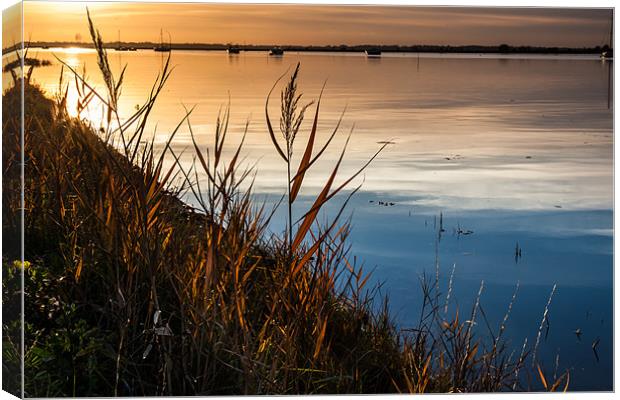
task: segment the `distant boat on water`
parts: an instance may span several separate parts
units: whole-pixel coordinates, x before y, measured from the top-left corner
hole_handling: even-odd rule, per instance
[[[603,50],[600,56],[601,59],[604,60],[613,60],[613,49]]]
[[[284,54],[284,50],[279,47],[275,47],[270,50],[269,55],[274,56],[281,56]]]
[[[381,55],[381,50],[378,48],[370,48],[365,50],[366,55],[370,57],[380,57]]]
[[[118,40],[116,48],[115,46],[115,51],[128,51],[129,49],[128,47],[122,46],[121,47],[120,34],[120,29],[118,32]]]
[[[613,17],[612,17],[610,29],[609,44],[609,45],[604,47],[600,57],[603,60],[613,60]]]
[[[240,53],[240,49],[237,47],[229,46],[227,50],[228,54],[238,54]]]
[[[171,50],[171,46],[169,45],[165,45],[163,42],[163,30],[160,29],[160,45],[155,47],[154,46],[154,51],[159,52],[170,52]]]

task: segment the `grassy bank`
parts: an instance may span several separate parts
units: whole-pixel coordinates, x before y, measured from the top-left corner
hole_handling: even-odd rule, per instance
[[[116,79],[109,70],[101,38],[91,29],[108,93],[98,94],[79,78],[81,102],[100,96],[108,110],[107,126],[99,131],[66,113],[66,91],[52,96],[25,80],[24,152],[26,164],[24,184],[24,208],[25,264],[19,263],[20,205],[19,115],[3,113],[3,300],[6,307],[19,307],[19,273],[25,275],[25,389],[27,397],[74,396],[438,392],[473,392],[524,389],[528,374],[524,367],[528,351],[508,355],[500,326],[493,340],[481,343],[471,329],[480,314],[477,303],[465,318],[446,319],[438,310],[444,301],[434,280],[422,278],[423,309],[418,327],[403,333],[393,323],[385,300],[375,298],[375,291],[366,287],[367,274],[348,261],[347,226],[336,218],[326,226],[316,224],[318,209],[344,186],[332,188],[339,161],[311,209],[295,225],[290,210],[307,171],[327,146],[316,152],[312,145],[319,113],[319,98],[306,148],[295,173],[292,148],[308,107],[301,102],[296,69],[282,91],[280,129],[286,144],[281,148],[268,115],[265,138],[270,136],[290,173],[284,202],[289,204],[288,230],[280,237],[265,234],[270,215],[251,201],[251,190],[239,189],[248,172],[239,169],[240,144],[229,161],[223,158],[229,116],[222,114],[210,145],[193,142],[197,161],[190,171],[184,168],[171,146],[176,129],[161,153],[143,141],[147,118],[169,74],[166,64],[149,97],[130,123],[114,129],[123,75]],[[14,392],[19,382],[11,378],[19,352],[17,321],[3,321],[3,373],[5,388]],[[19,110],[21,80],[3,94],[3,110]],[[554,390],[567,383],[565,376],[548,384],[540,370],[544,386]],[[195,196],[197,210],[180,201],[183,196]],[[164,159],[172,160],[172,168],[164,169]],[[180,122],[186,125],[191,116],[189,112]],[[199,185],[198,171],[207,183]]]

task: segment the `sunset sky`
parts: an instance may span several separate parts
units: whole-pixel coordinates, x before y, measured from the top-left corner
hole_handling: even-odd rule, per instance
[[[85,41],[88,37],[85,10],[88,4],[95,22],[106,40],[116,41],[120,30],[122,41],[159,41],[160,28],[170,33],[173,42],[324,45],[331,44],[440,44],[460,45],[469,44],[493,45],[504,43],[519,45],[583,47],[607,44],[610,29],[611,9],[497,8],[464,8],[373,6],[273,5],[146,3],[73,3],[26,1],[24,5],[25,35],[33,41],[73,41],[77,37]]]

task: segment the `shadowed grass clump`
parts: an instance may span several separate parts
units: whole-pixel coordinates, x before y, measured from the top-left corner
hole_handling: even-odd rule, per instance
[[[280,129],[286,142],[286,153],[279,145],[266,109],[268,131],[289,172],[287,187],[289,214],[287,233],[280,237],[265,234],[270,215],[251,202],[251,189],[240,189],[250,172],[239,168],[242,139],[228,159],[225,154],[229,115],[227,110],[218,119],[210,147],[196,141],[188,110],[161,150],[144,139],[148,117],[170,73],[169,57],[144,104],[129,118],[121,119],[117,107],[123,80],[110,72],[103,41],[88,17],[107,93],[97,93],[77,71],[73,70],[82,108],[95,96],[107,110],[105,125],[98,133],[83,119],[69,117],[65,111],[68,88],[61,79],[56,100],[47,99],[40,89],[26,81],[24,219],[26,263],[11,263],[21,256],[9,250],[4,253],[3,299],[8,306],[17,302],[15,279],[23,269],[25,277],[26,331],[25,335],[26,396],[100,396],[432,392],[498,391],[524,388],[518,375],[528,354],[524,351],[518,358],[508,357],[501,335],[486,347],[472,333],[478,303],[468,321],[444,319],[432,284],[423,279],[423,307],[418,328],[406,333],[397,329],[390,316],[386,300],[379,304],[363,270],[349,262],[348,225],[335,218],[324,226],[315,221],[320,208],[361,173],[378,153],[356,173],[332,190],[344,150],[311,208],[294,223],[291,208],[302,185],[305,172],[318,161],[338,130],[338,126],[318,153],[313,152],[320,102],[319,98],[308,142],[296,173],[292,169],[294,139],[299,137],[306,109],[297,88],[299,69],[298,65],[282,93]],[[3,248],[19,250],[20,210],[19,119],[5,112],[3,123]],[[196,161],[191,167],[184,166],[170,144],[183,124],[191,131]],[[19,353],[17,344],[4,340],[3,370],[9,369]],[[3,94],[3,109],[17,107],[20,93],[17,85]],[[19,327],[2,323],[6,338]],[[193,196],[197,208],[189,207],[179,198]],[[562,377],[548,388],[557,389]]]
[[[51,61],[47,60],[41,60],[34,58],[25,58],[23,62],[24,62],[24,66],[33,67],[47,66],[51,65]],[[21,60],[18,59],[6,64],[3,68],[3,72],[9,72],[13,69],[21,67]]]
[[[28,43],[22,48],[15,44],[13,46],[14,50],[9,53],[8,60],[14,57],[16,58],[5,63],[2,69],[2,73],[10,73],[15,87],[18,83],[23,77],[25,81],[29,82],[32,74],[35,68],[38,67],[49,66],[53,64],[48,60],[42,60],[28,56],[29,48],[29,43]]]

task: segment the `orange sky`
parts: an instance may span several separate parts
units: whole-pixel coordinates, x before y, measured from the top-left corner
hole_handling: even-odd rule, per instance
[[[456,8],[420,7],[289,5],[249,5],[154,3],[75,3],[24,1],[25,37],[35,41],[71,41],[79,34],[85,41],[88,36],[85,8],[88,4],[95,22],[107,41],[116,41],[120,29],[122,41],[159,41],[160,28],[170,33],[173,42],[322,45],[327,44],[471,44],[494,45],[498,44],[583,47],[605,44],[609,35],[611,11],[603,9],[497,8]]]
[[[21,23],[21,5],[17,4],[3,10],[2,17],[2,47],[5,48],[21,41],[21,31],[20,27]]]

